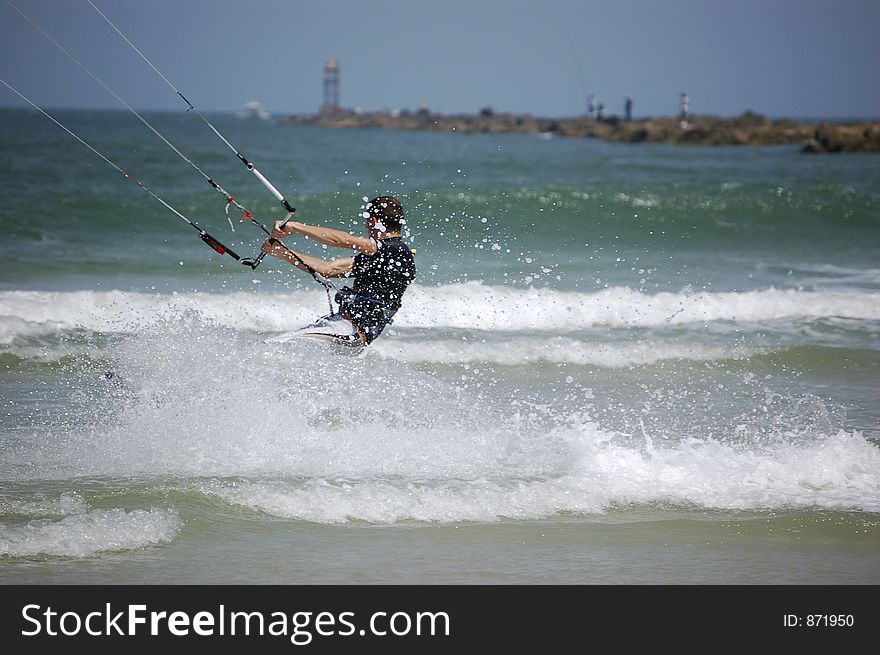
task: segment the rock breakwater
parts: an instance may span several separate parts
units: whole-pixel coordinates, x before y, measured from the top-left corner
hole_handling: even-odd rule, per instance
[[[531,115],[487,112],[457,115],[439,114],[426,111],[408,112],[364,112],[341,111],[331,114],[302,115],[283,118],[280,122],[290,124],[314,124],[329,128],[348,128],[453,131],[463,133],[532,133],[563,137],[590,138],[629,143],[667,143],[687,145],[762,145],[799,144],[803,152],[880,152],[880,122],[831,122],[813,123],[784,119],[772,119],[750,111],[730,119],[706,115],[691,115],[685,123],[676,117],[645,118],[628,121],[615,117],[600,119],[590,117],[542,118]]]

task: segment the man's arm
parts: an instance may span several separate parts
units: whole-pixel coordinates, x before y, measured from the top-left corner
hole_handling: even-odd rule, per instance
[[[282,221],[276,221],[272,236],[276,238],[282,238],[296,234],[310,238],[327,246],[353,249],[368,255],[374,254],[377,250],[377,245],[374,240],[364,237],[355,236],[341,230],[320,226],[307,225],[303,223],[291,221],[282,227]]]
[[[288,249],[283,246],[274,238],[269,238],[262,245],[261,250],[270,255],[285,261],[305,272],[311,274],[312,270],[325,277],[329,278],[344,277],[351,271],[354,262],[354,258],[340,258],[327,261]]]

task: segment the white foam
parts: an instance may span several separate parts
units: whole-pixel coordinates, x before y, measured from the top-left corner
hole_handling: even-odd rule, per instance
[[[569,435],[573,458],[549,475],[516,475],[462,479],[310,479],[303,481],[248,481],[204,483],[199,490],[234,504],[281,517],[325,523],[360,521],[390,523],[409,520],[435,522],[492,521],[507,518],[543,518],[563,513],[601,514],[614,505],[662,503],[730,510],[749,510],[822,507],[830,509],[880,511],[880,451],[857,434],[840,433],[811,444],[778,444],[763,451],[696,439],[671,447],[657,448],[652,443],[642,448],[621,444],[591,429]]]
[[[641,327],[696,324],[718,321],[740,321],[751,322],[829,317],[845,317],[869,320],[880,320],[880,292],[833,289],[814,291],[775,288],[741,292],[665,292],[650,294],[622,287],[586,292],[492,286],[474,282],[432,287],[415,285],[408,291],[405,305],[395,319],[396,328],[447,328],[491,330],[498,332],[546,331],[556,333],[572,332],[594,327]],[[116,291],[39,292],[35,291],[0,291],[0,343],[11,343],[16,337],[49,334],[76,328],[99,332],[137,332],[190,311],[217,325],[258,332],[285,332],[309,323],[326,309],[323,292],[307,291],[279,294],[232,293],[224,294],[194,293],[152,294]]]
[[[0,554],[16,557],[29,557],[41,555],[75,557],[88,557],[104,551],[132,550],[173,540],[179,530],[180,519],[176,510],[164,509],[135,510],[128,512],[120,508],[105,510],[93,510],[86,513],[70,516],[57,521],[35,520],[21,526],[0,526]]]
[[[54,320],[26,320],[14,315],[0,315],[0,345],[8,346],[14,343],[18,338],[37,337],[49,334],[57,334],[69,327]],[[7,308],[0,304],[0,311],[17,311],[11,307]],[[22,309],[27,313],[27,308]]]
[[[655,196],[650,194],[644,197],[638,197],[640,196],[633,197],[623,193],[616,193],[613,198],[618,201],[630,204],[634,207],[639,208],[651,208],[657,206],[659,203],[659,199]]]
[[[78,495],[71,493],[65,493],[57,497],[10,497],[0,498],[0,516],[12,514],[36,517],[61,516],[84,513],[87,508],[85,501]]]
[[[52,334],[65,330],[80,328],[95,332],[110,333],[118,332],[127,333],[137,332],[187,312],[196,313],[205,320],[218,324],[249,330],[287,330],[301,325],[314,317],[317,305],[313,304],[314,292],[259,296],[249,293],[211,294],[207,293],[173,293],[169,294],[111,291],[101,292],[93,291],[54,292],[34,291],[0,291],[0,343],[8,343],[20,333],[26,336]]]
[[[802,439],[793,435],[764,446],[691,438],[670,446],[659,446],[647,438],[644,449],[605,448],[599,453],[588,447],[593,456],[581,460],[583,475],[601,478],[617,502],[664,502],[727,509],[753,509],[799,507],[818,507],[876,512],[880,509],[880,450],[860,434],[841,432],[816,439]]]
[[[802,291],[791,289],[770,289],[741,292],[665,292],[649,294],[621,287],[586,293],[545,289],[519,289],[490,286],[473,282],[432,289],[414,289],[396,325],[424,327],[480,328],[501,331],[535,331],[570,332],[597,326],[618,327],[645,327],[669,325],[702,324],[715,321],[747,321],[751,322],[838,316],[874,320],[880,318],[880,293],[848,290]]]
[[[693,343],[679,343],[658,341],[600,342],[587,341],[558,336],[536,337],[515,335],[504,340],[502,348],[497,340],[425,339],[414,340],[398,338],[377,341],[370,347],[381,356],[412,364],[434,363],[439,364],[460,364],[474,362],[484,362],[500,365],[519,365],[539,362],[619,368],[640,365],[647,365],[666,360],[712,361],[745,358],[761,351],[736,347],[714,347]]]
[[[599,513],[618,503],[669,503],[733,509],[817,506],[880,512],[880,451],[860,434],[829,431],[831,418],[803,410],[785,421],[785,432],[761,429],[757,438],[713,424],[712,407],[706,406],[662,434],[619,434],[589,420],[590,395],[572,395],[563,406],[539,406],[525,398],[503,398],[490,388],[431,375],[369,348],[363,357],[329,357],[319,343],[265,344],[238,330],[214,325],[190,315],[169,326],[160,324],[114,343],[111,352],[121,389],[108,397],[81,389],[73,423],[49,426],[33,436],[9,441],[0,460],[0,479],[25,481],[99,476],[116,477],[245,478],[241,482],[208,484],[203,491],[252,509],[287,517],[324,522],[363,520],[372,522],[485,520],[552,516],[562,512]],[[740,389],[754,396],[754,407],[767,409],[764,387]],[[25,536],[48,535],[52,529],[36,523]],[[103,517],[92,512],[63,521]],[[621,413],[645,409],[620,405]],[[707,439],[707,421],[715,438]]]

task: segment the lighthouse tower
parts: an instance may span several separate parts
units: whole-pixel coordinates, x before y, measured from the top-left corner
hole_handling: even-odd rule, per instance
[[[321,109],[321,115],[334,114],[340,112],[339,95],[339,66],[336,59],[331,58],[326,60],[323,71],[323,103]]]

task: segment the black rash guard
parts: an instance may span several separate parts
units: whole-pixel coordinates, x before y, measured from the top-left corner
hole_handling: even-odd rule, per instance
[[[377,251],[371,255],[360,253],[355,256],[350,276],[354,278],[352,288],[345,287],[337,294],[336,299],[342,313],[354,323],[365,335],[368,343],[377,337],[390,322],[400,307],[403,294],[408,285],[412,282],[416,274],[413,253],[400,237],[392,237],[377,241]]]

